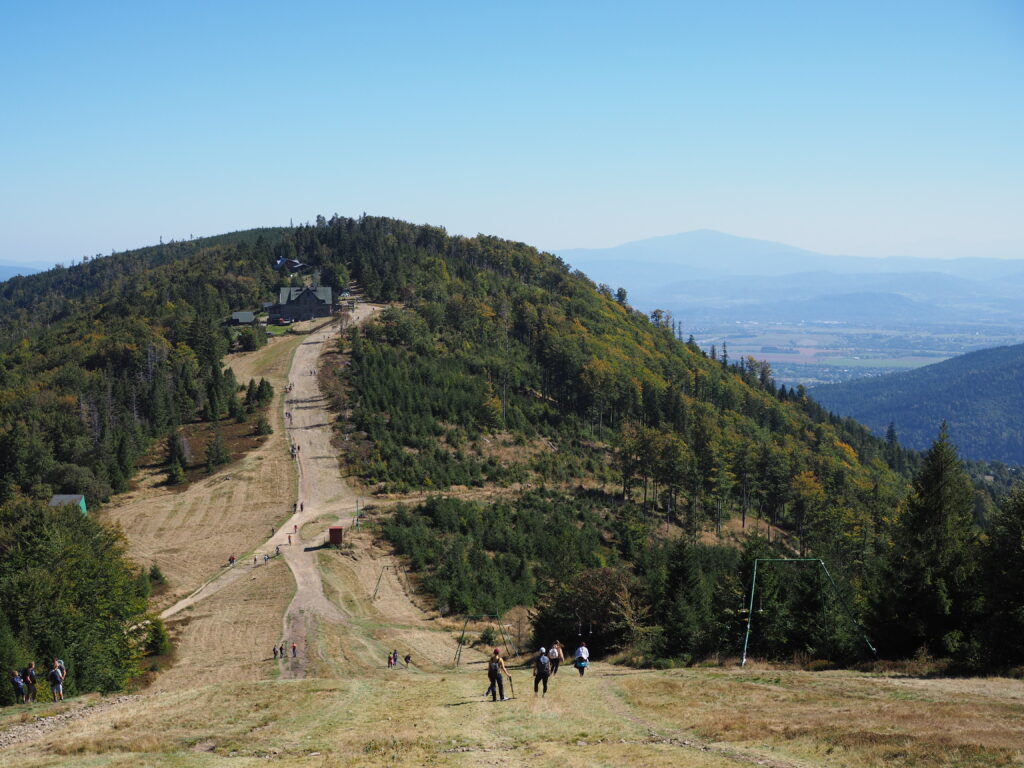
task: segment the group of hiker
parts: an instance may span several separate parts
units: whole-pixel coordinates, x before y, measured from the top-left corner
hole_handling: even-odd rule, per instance
[[[399,654],[396,648],[388,656],[388,669],[397,668],[399,665]],[[403,660],[406,668],[408,668],[412,660],[411,654],[406,654]]]
[[[556,674],[565,656],[562,644],[556,640],[550,648],[541,647],[533,661],[534,685],[534,694],[546,695],[550,677]],[[512,686],[512,680],[499,649],[495,648],[488,663],[488,672],[489,686],[484,695],[485,699],[489,694],[493,701],[509,699],[505,695],[503,681],[506,676]],[[575,652],[573,665],[582,677],[589,666],[589,651],[586,642],[581,642]]]
[[[11,681],[14,691],[15,703],[35,703],[37,699],[37,674],[35,662],[31,662],[22,670],[11,670]],[[46,676],[55,702],[64,700],[64,682],[67,676],[67,671],[63,660],[55,658]]]
[[[286,647],[284,642],[282,642],[279,647],[275,645],[273,648],[273,657],[276,661],[279,657],[282,661],[287,658],[286,653]],[[293,658],[297,658],[297,652],[298,648],[296,643],[294,641],[291,645],[291,654]]]

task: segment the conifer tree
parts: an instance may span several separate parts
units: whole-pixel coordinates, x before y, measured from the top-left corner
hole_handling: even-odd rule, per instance
[[[1005,500],[993,519],[988,545],[985,550],[984,567],[985,600],[981,639],[990,654],[990,662],[997,666],[1012,666],[1024,663],[1024,485],[1018,485]]]
[[[968,625],[973,610],[977,536],[973,516],[973,488],[943,423],[938,437],[926,455],[893,536],[893,545],[878,594],[876,614],[881,620],[879,629],[883,652],[909,655],[922,647],[935,654],[955,655],[965,650]]]
[[[207,472],[212,473],[216,467],[227,463],[230,459],[230,454],[224,442],[223,436],[219,426],[215,424],[213,436],[207,447]]]

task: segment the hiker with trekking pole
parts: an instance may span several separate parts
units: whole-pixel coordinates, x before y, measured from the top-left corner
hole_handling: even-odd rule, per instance
[[[502,701],[507,701],[508,699],[504,694],[503,675],[508,676],[510,685],[512,685],[512,680],[510,675],[500,654],[500,649],[495,648],[491,658],[488,663],[488,677],[490,682],[490,686],[485,693],[485,698],[489,693],[492,697],[492,701],[497,701],[499,694]],[[514,688],[512,691],[514,696]]]

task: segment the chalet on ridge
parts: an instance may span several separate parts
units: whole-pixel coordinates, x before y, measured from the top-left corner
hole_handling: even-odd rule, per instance
[[[322,286],[315,289],[307,286],[285,287],[280,289],[278,303],[269,309],[268,322],[275,322],[281,319],[302,320],[308,320],[319,317],[327,317],[331,315],[334,308],[331,288]]]

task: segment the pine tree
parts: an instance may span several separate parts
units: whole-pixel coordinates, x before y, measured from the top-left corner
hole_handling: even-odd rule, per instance
[[[972,486],[943,423],[938,437],[925,457],[904,511],[894,531],[893,545],[877,597],[876,615],[880,620],[880,645],[890,653],[908,655],[923,647],[934,653],[954,655],[965,651],[966,631],[974,609],[977,535],[972,513],[974,503]]]
[[[185,483],[187,479],[184,470],[180,461],[176,460],[170,465],[167,476],[167,483],[170,485],[180,485]]]
[[[251,378],[247,386],[244,401],[245,406],[250,409],[254,408],[256,406],[258,399],[258,388],[254,379]]]
[[[269,403],[273,396],[273,389],[270,383],[265,378],[261,378],[257,390],[257,401],[261,406]]]
[[[227,463],[230,459],[230,454],[225,444],[219,425],[215,425],[213,436],[207,447],[207,472],[212,473],[216,467]]]
[[[1005,500],[993,519],[988,545],[985,550],[984,565],[985,618],[981,627],[981,639],[990,654],[990,663],[998,667],[1024,664],[1024,485],[1018,485]]]

